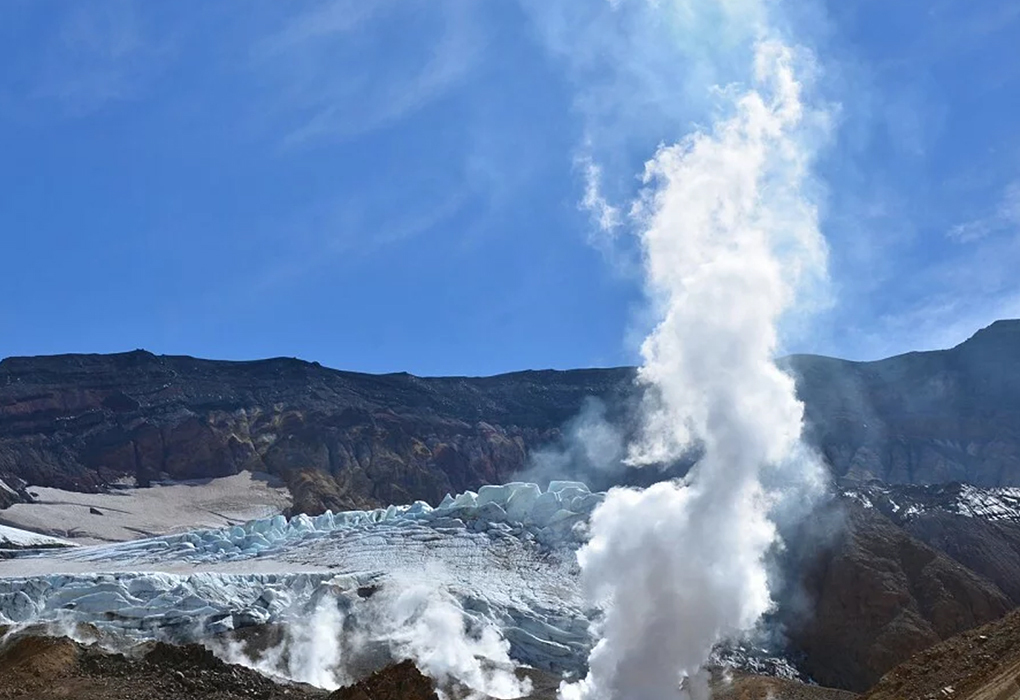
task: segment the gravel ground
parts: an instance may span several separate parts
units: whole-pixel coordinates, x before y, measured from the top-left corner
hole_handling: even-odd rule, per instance
[[[0,524],[69,540],[77,544],[94,544],[123,541],[174,533],[199,528],[219,528],[281,513],[291,505],[291,497],[286,487],[272,477],[243,472],[234,476],[140,488],[125,488],[99,494],[79,493],[50,488],[29,487],[28,491],[38,495],[36,503],[14,505],[0,512]]]
[[[84,646],[68,639],[26,635],[15,637],[0,646],[0,700],[222,700],[433,700],[429,685],[409,662],[389,666],[349,687],[332,693],[301,684],[278,682],[250,669],[225,663],[201,645],[176,646],[159,643],[144,644],[128,656],[105,652],[94,646]],[[714,700],[853,700],[856,695],[780,679],[745,675],[729,678],[717,673],[713,688]],[[559,677],[532,669],[523,670],[533,681],[533,693],[527,700],[555,700]],[[449,687],[446,694],[455,699],[466,694]]]
[[[1016,611],[1001,620],[957,636],[917,654],[885,675],[865,696],[863,700],[1013,700],[1020,698],[1020,611]]]

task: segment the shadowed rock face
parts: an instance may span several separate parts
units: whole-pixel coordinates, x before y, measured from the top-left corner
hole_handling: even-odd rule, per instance
[[[1013,605],[1020,605],[1020,489],[978,489],[960,484],[890,486],[876,482],[863,483],[847,483],[845,494],[851,501],[864,504],[880,513],[918,540],[950,557],[997,586],[1009,599]]]
[[[799,536],[803,560],[792,568],[805,576],[793,594],[804,597],[797,605],[787,601],[781,607],[791,642],[803,654],[802,669],[823,685],[863,692],[887,671],[915,653],[963,631],[1000,618],[1015,604],[991,581],[944,553],[921,542],[878,512],[845,500],[840,507],[841,519],[827,546],[819,547],[817,538]],[[820,525],[811,521],[803,526],[808,532]],[[979,567],[990,563],[976,556]]]
[[[983,486],[1020,485],[1020,321],[999,321],[952,350],[911,353],[876,362],[858,363],[814,356],[793,356],[787,360],[798,380],[799,392],[806,405],[809,440],[819,446],[836,475],[860,479],[875,478],[891,483],[935,483],[961,481]]]
[[[224,476],[243,470],[264,471],[284,477],[296,495],[295,509],[310,512],[425,499],[435,504],[446,494],[505,480],[525,466],[529,450],[557,439],[559,426],[576,414],[589,395],[615,400],[615,394],[631,384],[632,370],[583,370],[571,372],[528,372],[483,379],[447,378],[423,379],[404,374],[376,376],[335,371],[297,360],[281,359],[241,363],[207,361],[184,357],[160,357],[139,351],[125,354],[6,359],[0,363],[0,479],[85,491],[97,490],[123,476],[133,476],[143,485],[161,478],[181,479]]]
[[[183,479],[229,475],[247,468],[283,476],[296,495],[295,509],[310,512],[423,499],[435,503],[446,494],[506,480],[526,466],[530,450],[557,441],[563,424],[577,414],[588,397],[604,399],[618,421],[636,397],[633,368],[523,372],[487,378],[420,378],[405,374],[369,375],[337,371],[289,358],[250,362],[220,362],[136,352],[114,355],[76,355],[7,359],[0,363],[0,478],[10,485],[26,483],[89,491],[131,475],[141,484],[163,478]],[[958,479],[985,486],[1020,483],[1020,321],[998,322],[952,350],[910,354],[866,364],[813,356],[796,356],[786,359],[806,403],[809,434],[838,476],[875,477],[894,483],[931,483]],[[13,498],[3,490],[0,508]]]
[[[13,488],[0,479],[0,509],[6,508],[16,503],[23,502],[29,498],[28,494],[22,489],[17,489]]]

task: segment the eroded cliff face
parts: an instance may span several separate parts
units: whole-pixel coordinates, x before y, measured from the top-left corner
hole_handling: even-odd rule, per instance
[[[525,372],[482,378],[421,378],[406,374],[370,375],[336,371],[289,358],[250,362],[218,362],[137,352],[114,355],[77,355],[7,359],[0,363],[0,478],[15,490],[24,483],[89,491],[130,475],[143,485],[153,480],[214,477],[251,469],[283,477],[295,492],[297,509],[310,512],[424,499],[436,503],[444,494],[507,480],[524,468],[533,449],[555,443],[562,428],[591,397],[601,399],[624,421],[637,393],[632,368]],[[988,486],[1020,484],[1020,321],[998,322],[952,350],[910,354],[866,364],[813,356],[794,356],[786,360],[806,406],[808,438],[818,447],[837,476],[901,483],[935,483],[957,480]],[[12,496],[0,493],[0,508]]]
[[[159,357],[141,351],[119,355],[13,358],[0,362],[0,479],[84,491],[96,490],[127,476],[144,485],[158,479],[191,479],[230,475],[242,470],[263,471],[282,477],[296,494],[295,509],[310,512],[422,500],[437,503],[445,494],[505,481],[526,466],[530,449],[555,441],[561,425],[578,412],[589,395],[608,398],[631,385],[631,370],[584,370],[573,372],[529,372],[484,379],[422,379],[405,374],[377,376],[340,372],[296,360],[283,359],[246,363],[212,362],[183,357]]]

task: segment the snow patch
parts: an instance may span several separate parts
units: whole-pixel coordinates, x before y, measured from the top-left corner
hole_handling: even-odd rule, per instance
[[[69,541],[3,525],[0,525],[0,549],[17,549],[71,547],[75,545]]]

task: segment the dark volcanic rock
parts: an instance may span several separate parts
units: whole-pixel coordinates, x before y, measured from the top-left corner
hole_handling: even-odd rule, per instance
[[[1020,605],[1020,489],[979,489],[969,485],[956,483],[935,485],[889,485],[878,482],[844,484],[844,495],[850,499],[876,509],[915,538],[940,551],[998,586],[1014,605]]]
[[[385,668],[351,686],[341,688],[330,695],[328,700],[438,700],[434,683],[420,672],[413,662],[406,660]]]
[[[904,529],[918,539],[946,554],[999,587],[1014,606],[1020,605],[1020,523],[1005,521],[986,521],[981,519],[941,513],[930,513],[918,517],[903,525]]]
[[[6,508],[16,503],[23,502],[27,499],[20,493],[2,481],[0,481],[0,509]]]
[[[193,645],[178,647],[160,643],[153,644],[144,656],[107,653],[98,645],[86,646],[65,638],[51,638],[18,634],[0,644],[0,698],[14,700],[42,700],[74,698],[88,698],[92,700],[179,700],[183,698],[218,700],[325,698],[326,692],[299,684],[275,682],[251,669],[225,663],[201,646]]]
[[[961,481],[983,486],[1020,485],[1020,321],[999,321],[951,350],[910,353],[876,362],[851,362],[818,356],[794,356],[787,360],[798,380],[799,393],[805,402],[810,441],[819,446],[836,475],[862,479],[875,478],[891,483],[935,483]]]
[[[592,395],[615,401],[631,384],[632,370],[582,370],[570,372],[526,372],[489,378],[419,378],[405,374],[376,376],[329,370],[315,364],[285,358],[254,362],[215,362],[183,357],[161,357],[140,351],[118,355],[81,355],[7,359],[0,363],[0,478],[82,491],[97,490],[124,476],[134,476],[142,486],[160,478],[183,479],[230,475],[248,469],[280,475],[295,492],[297,509],[309,512],[424,499],[436,504],[445,494],[507,479],[525,466],[529,450],[557,439],[559,427]]]
[[[10,484],[21,482],[85,491],[101,489],[122,476],[134,476],[142,486],[156,479],[208,478],[254,469],[281,476],[296,495],[295,509],[310,512],[423,499],[435,503],[445,494],[506,480],[526,466],[530,450],[556,442],[564,422],[575,416],[589,397],[605,399],[614,420],[625,417],[635,395],[632,368],[523,372],[486,378],[421,378],[406,374],[370,375],[337,371],[289,358],[247,362],[220,362],[134,352],[116,355],[75,355],[8,359],[0,362],[0,478]],[[952,350],[909,354],[877,362],[857,363],[816,356],[794,356],[787,360],[805,402],[809,434],[839,476],[919,483],[959,480],[986,486],[1020,483],[1020,321],[998,322]],[[0,488],[0,508],[15,498]]]

